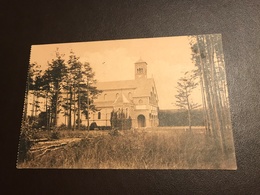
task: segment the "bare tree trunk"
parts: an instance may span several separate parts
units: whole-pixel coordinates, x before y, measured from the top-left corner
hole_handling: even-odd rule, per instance
[[[57,121],[58,107],[57,109],[58,105],[58,92],[56,92],[55,103],[55,112],[54,125],[55,129],[57,126]]]
[[[78,120],[77,118],[78,124],[78,130],[80,130],[80,119],[81,121],[80,116],[80,90],[78,86]]]
[[[89,132],[90,128],[89,130],[90,126],[89,121],[89,113],[90,115],[89,109],[90,105],[89,107],[90,102],[89,97],[90,93],[89,92],[89,82],[87,79],[87,113],[88,111],[87,118],[87,129]]]
[[[213,103],[214,115],[215,115],[214,119],[215,119],[214,121],[216,125],[216,129],[215,130],[218,137],[220,146],[222,151],[224,151],[223,144],[222,127],[221,115],[221,109],[219,103],[218,90],[217,85],[217,81],[215,68],[214,59],[214,48],[212,44],[213,44],[210,35],[207,35],[206,37],[206,41],[208,44],[207,50],[208,50],[209,65],[210,67],[212,92]]]
[[[68,123],[67,125],[69,119],[68,118],[68,106],[67,108],[68,104],[68,97],[69,93],[67,89],[66,97],[66,101],[65,114],[65,126],[68,127]]]
[[[188,111],[187,109],[188,113],[188,118],[189,130],[191,133],[191,108],[188,94],[187,89],[185,89],[187,101]]]
[[[69,111],[68,124],[68,128],[71,129],[72,127],[72,123],[71,125],[72,119],[72,89],[70,85],[69,93],[70,97],[69,106]]]
[[[58,108],[59,104],[58,106],[59,91],[59,82],[57,82],[56,85],[56,90],[55,94],[56,92],[55,105],[55,114],[54,123],[54,127],[57,128],[58,113]]]
[[[49,124],[49,119],[48,106],[48,92],[46,92],[45,99],[45,103],[46,117],[46,127],[48,131],[50,129]]]
[[[34,92],[35,94],[34,90],[32,93],[33,97],[32,104],[31,117],[34,117],[34,113],[35,101],[35,96]]]
[[[40,92],[36,91],[36,96],[35,105],[35,109],[34,116],[37,116],[38,114],[38,108],[39,104],[38,99],[39,94],[38,93]]]
[[[212,61],[211,63],[212,56],[210,56],[211,54],[211,46],[209,42],[207,40],[207,36],[209,35],[203,35],[201,39],[202,40],[201,43],[203,44],[204,52],[204,57],[205,61],[204,66],[204,70],[206,70],[205,80],[207,83],[206,85],[208,89],[206,94],[208,97],[207,104],[208,102],[208,110],[211,116],[211,118],[210,122],[214,139],[215,143],[215,145],[217,148],[221,148],[222,147],[220,142],[219,135],[219,123],[218,114],[216,109],[216,105],[214,84],[215,83],[211,81],[214,79],[214,76],[212,72]]]
[[[28,80],[29,76],[26,77],[28,77],[27,80],[26,90],[25,97],[24,109],[23,116],[23,120],[26,121],[27,117],[28,104],[29,102],[28,103],[29,91],[29,84],[30,86],[29,79]]]
[[[74,102],[74,113],[73,126],[73,130],[75,130],[76,126],[76,103]],[[75,92],[74,90],[74,100],[75,102],[76,98],[75,95],[76,97]]]
[[[207,119],[207,124],[208,130],[212,136],[213,131],[211,130],[215,127],[213,127],[212,116],[210,109],[211,105],[211,102],[209,94],[210,94],[209,89],[209,88],[205,64],[203,63],[207,63],[203,61],[205,61],[205,57],[203,58],[202,59],[203,53],[200,47],[206,47],[204,46],[205,45],[201,46],[201,44],[204,44],[200,37],[198,35],[197,37],[198,51],[200,62],[200,69],[202,77],[202,80],[204,84],[204,89],[206,90],[203,90],[204,94],[203,96],[205,101],[205,110],[207,114],[206,113]]]

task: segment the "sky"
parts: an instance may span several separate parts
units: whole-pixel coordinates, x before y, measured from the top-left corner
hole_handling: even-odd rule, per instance
[[[100,82],[106,81],[129,80],[133,80],[135,75],[134,63],[138,61],[140,58],[148,64],[147,67],[148,71],[147,76],[149,78],[153,77],[154,78],[158,95],[160,109],[177,109],[175,102],[176,88],[178,79],[183,76],[186,71],[193,70],[195,67],[191,60],[191,52],[188,37],[186,36],[182,36],[178,37],[151,38],[139,39],[131,39],[104,41],[86,42],[68,43],[54,44],[36,45],[32,45],[31,50],[30,63],[38,62],[42,69],[46,69],[48,62],[55,58],[55,53],[58,47],[60,53],[63,54],[66,61],[68,60],[69,52],[72,50],[79,57],[81,62],[89,62],[95,73],[95,79]],[[193,92],[191,97],[193,101],[201,104],[201,93],[199,87]]]

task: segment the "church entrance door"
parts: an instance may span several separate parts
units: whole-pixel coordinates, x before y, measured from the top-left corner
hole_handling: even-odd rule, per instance
[[[141,127],[145,127],[146,126],[145,121],[145,116],[143,115],[139,115],[137,119],[138,119],[138,127],[140,128]]]

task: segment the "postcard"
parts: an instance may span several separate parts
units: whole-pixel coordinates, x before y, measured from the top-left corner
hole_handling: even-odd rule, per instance
[[[221,34],[133,39],[37,45],[32,45],[26,87],[23,115],[18,153],[17,168],[22,169],[28,168],[39,169],[45,168],[52,169],[218,169],[233,170],[237,169],[231,121],[227,80],[226,82],[225,62]]]

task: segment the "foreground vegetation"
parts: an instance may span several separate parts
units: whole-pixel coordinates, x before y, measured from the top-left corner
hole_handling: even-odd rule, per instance
[[[236,169],[233,147],[228,148],[228,154],[223,154],[220,149],[215,146],[213,138],[209,137],[202,133],[185,131],[182,129],[158,129],[144,130],[114,131],[93,131],[87,132],[79,131],[75,132],[61,131],[59,140],[66,137],[80,137],[79,141],[70,143],[56,150],[51,151],[39,157],[32,155],[27,157],[25,161],[18,163],[18,168],[69,168],[112,169]],[[228,146],[233,146],[232,141],[230,138]]]

